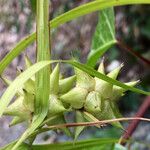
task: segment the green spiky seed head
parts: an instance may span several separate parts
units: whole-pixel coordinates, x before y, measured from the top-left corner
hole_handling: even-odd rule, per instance
[[[67,78],[60,78],[61,74],[60,73],[60,67],[58,63],[50,75],[50,83],[49,104],[49,108],[48,113],[43,123],[49,126],[51,125],[62,124],[66,123],[65,116],[66,112],[75,112],[76,118],[76,123],[85,122],[93,122],[101,120],[114,119],[120,117],[121,115],[119,112],[116,102],[125,94],[126,90],[120,87],[116,86],[96,77],[93,77],[81,70],[74,67],[75,75]],[[21,123],[25,121],[31,123],[34,116],[35,98],[35,78],[34,76],[26,82],[22,88],[21,86],[16,95],[16,100],[11,104],[7,108],[4,113],[4,115],[9,115],[14,117],[10,125],[11,126]],[[121,65],[115,69],[106,75],[109,77],[116,80],[119,73],[123,65]],[[85,127],[76,127],[74,134],[76,140]],[[104,59],[99,66],[97,71],[104,75],[105,75]],[[136,85],[139,81],[133,81],[125,84],[132,87]],[[30,67],[32,64],[30,60],[26,56],[26,68]],[[71,135],[70,130],[66,127],[62,129],[67,135]],[[11,83],[11,81],[3,77],[2,80],[9,86]],[[116,122],[111,124],[117,127],[122,128],[120,122]],[[18,74],[21,74],[21,71],[18,71]],[[100,127],[99,125],[95,125],[96,127]]]

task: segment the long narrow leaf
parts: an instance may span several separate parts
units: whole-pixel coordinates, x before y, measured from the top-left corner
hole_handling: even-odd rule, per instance
[[[13,141],[13,142],[9,144],[2,148],[0,148],[0,150],[11,150],[14,145],[15,145],[17,141]],[[22,143],[18,148],[17,150],[30,150],[31,148],[28,144]]]
[[[95,11],[100,10],[111,7],[116,6],[126,5],[133,4],[150,4],[150,0],[143,0],[145,1],[141,0],[95,0],[97,1],[90,2],[80,6],[65,13],[57,17],[53,20],[52,21],[53,25],[50,27],[55,27],[65,23],[66,22],[70,21],[76,18],[87,14]]]
[[[111,47],[117,42],[115,38],[115,22],[114,9],[112,8],[108,8],[99,12],[99,16],[98,23],[96,28],[95,33],[92,40],[92,45],[91,50],[88,57],[87,64],[93,67],[94,67],[96,63],[99,58],[100,57]]]
[[[78,62],[72,61],[65,61],[72,65],[82,70],[83,71],[84,71],[90,75],[97,77],[111,84],[116,85],[125,89],[128,90],[138,93],[146,95],[150,95],[150,92],[148,92],[132,87],[125,85],[127,84],[122,83],[119,81],[113,79],[103,74],[98,72],[92,68],[87,65],[82,64]]]
[[[130,4],[150,4],[150,0],[115,0],[99,0],[91,2],[90,2],[86,4],[80,6],[57,17],[50,22],[51,26],[51,28],[55,28],[62,24],[72,20],[76,18],[92,12],[103,9],[114,6],[118,6]],[[35,40],[35,33],[32,34],[24,39],[13,49],[6,55],[0,63],[0,74],[2,74],[5,68],[10,64],[13,59],[17,56],[29,45]]]
[[[25,38],[21,41],[7,54],[0,62],[0,75],[2,74],[6,67],[10,64],[12,60],[18,56],[24,49],[34,42],[35,38],[36,38],[36,34],[34,33],[30,35]]]
[[[95,50],[91,51],[91,52],[88,57],[88,59],[87,64],[92,67],[94,67],[95,66],[98,59],[109,49],[116,43],[116,40],[111,40],[113,41],[110,41],[101,46],[94,51]]]
[[[49,104],[49,98],[50,84],[49,79],[50,71],[50,67],[48,66],[46,67],[45,67],[38,72],[36,74],[35,86],[36,92],[34,106],[35,113],[34,114],[33,120],[30,126],[23,134],[16,144],[14,146],[12,149],[12,150],[16,150],[25,139],[37,129],[45,118],[48,112]],[[36,40],[37,54],[37,62],[49,60],[50,58],[50,37],[49,33],[50,31],[48,19],[49,19],[49,0],[38,0],[36,1],[37,7],[36,6],[37,13],[36,20],[37,26],[36,30],[37,34]]]
[[[116,143],[119,140],[117,139],[109,138],[105,139],[107,138],[101,138],[99,139],[94,139],[84,140],[78,141],[74,143],[75,142],[67,142],[51,144],[41,145],[33,145],[32,148],[34,150],[51,150],[49,149],[56,150],[76,150],[80,149],[80,150],[84,149],[88,149],[91,150],[93,148],[97,150],[99,150],[99,149],[104,147],[105,145],[105,148],[107,147],[112,148],[112,144]],[[14,142],[5,147],[1,149],[0,150],[10,150],[12,146],[13,147],[16,142]],[[29,146],[26,144],[22,144],[19,148],[19,150],[28,150]],[[107,150],[105,149],[101,149],[102,150]]]
[[[93,149],[96,150],[111,150],[113,148],[113,144],[117,142],[117,139],[90,139],[92,140],[87,140],[76,142],[77,143],[72,142],[68,142],[57,144],[41,145],[34,145],[33,148],[32,146],[33,150],[47,150],[51,149],[56,150],[86,150],[84,149],[89,150]]]
[[[49,25],[48,21],[49,17],[49,0],[37,0],[37,37],[36,41],[37,39],[36,45],[37,43],[37,62],[48,60],[50,59],[50,44],[49,29]],[[43,113],[46,117],[47,111],[48,113],[49,99],[50,84],[49,82],[50,68],[49,66],[44,68],[41,71],[36,74],[36,81],[35,79],[36,86],[36,90],[35,109],[35,114],[38,115]]]

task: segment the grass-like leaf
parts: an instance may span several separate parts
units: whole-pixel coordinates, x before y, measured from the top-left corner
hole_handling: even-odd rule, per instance
[[[103,9],[114,6],[118,6],[130,4],[150,4],[150,0],[115,0],[98,0],[96,1],[90,2],[86,4],[82,5],[67,12],[57,17],[50,22],[50,24],[51,28],[55,28],[62,24],[72,20],[76,18],[92,12]],[[10,64],[12,60],[16,57],[29,45],[34,41],[36,36],[35,33],[33,33],[24,39],[15,46],[3,59],[0,63],[0,74],[2,74],[5,68]]]
[[[117,42],[115,38],[115,19],[114,12],[113,8],[108,8],[99,12],[99,20],[96,28],[95,33],[93,37],[92,43],[92,47],[88,57],[87,64],[93,67],[94,67],[98,59],[112,46]]]
[[[41,145],[35,145],[33,146],[33,150],[51,150],[49,149],[58,150],[86,150],[84,149],[89,150],[111,150],[113,148],[113,144],[118,141],[116,140],[118,139],[90,139],[92,140],[87,140],[75,142],[76,143],[70,142],[63,143],[57,144]]]
[[[36,41],[37,47],[37,62],[38,62],[51,59],[50,58],[50,45],[49,28],[48,24],[49,25],[48,21],[49,17],[49,0],[37,0],[37,37]],[[41,117],[41,123],[45,116],[47,115],[49,104],[49,95],[50,87],[49,78],[50,72],[50,68],[49,66],[44,68],[41,71],[36,74],[36,81],[35,79],[36,87],[35,85],[36,89],[35,107],[35,115],[38,115],[38,119],[40,114],[43,114],[43,119]]]
[[[32,148],[31,146],[32,150],[52,150],[50,149],[55,150],[83,150],[83,149],[92,150],[92,149],[97,150],[101,149],[102,150],[112,149],[113,148],[113,144],[117,142],[119,140],[117,139],[112,139],[106,138],[108,139],[102,138],[98,139],[94,139],[84,140],[78,141],[74,143],[75,142],[69,142],[59,143],[43,145],[33,145]],[[11,149],[14,145],[17,142],[14,142],[10,144],[4,148],[0,149],[1,150],[11,150]],[[28,150],[30,147],[26,144],[22,144],[18,149],[19,150]]]
[[[98,72],[89,66],[84,64],[78,63],[80,62],[70,61],[65,61],[72,65],[78,68],[92,76],[94,76],[103,80],[111,84],[116,85],[123,88],[127,90],[131,90],[130,91],[146,95],[150,95],[150,92],[148,92],[141,90],[140,89],[129,86],[128,86],[125,84],[119,81],[113,79],[103,74]]]
[[[0,62],[0,75],[2,74],[6,67],[10,64],[12,60],[16,58],[26,47],[33,43],[36,37],[36,34],[34,33],[30,35],[25,38],[21,41],[7,54]]]
[[[38,72],[36,74],[35,86],[36,92],[35,98],[34,107],[35,112],[34,113],[33,120],[30,126],[23,134],[16,144],[14,146],[12,149],[12,150],[16,150],[21,143],[31,134],[37,129],[45,118],[48,112],[49,104],[49,98],[50,84],[49,80],[50,70],[50,66],[46,66],[48,67],[45,67]],[[36,3],[37,4],[36,11],[36,20],[37,26],[36,31],[37,35],[36,37],[37,57],[37,62],[49,60],[50,58],[50,37],[49,33],[50,31],[48,19],[49,19],[49,0],[37,0]]]
[[[22,143],[18,148],[17,150],[30,150],[31,148],[28,144]],[[12,148],[16,143],[16,141],[15,141],[11,143],[2,148],[0,148],[0,150],[11,150]]]

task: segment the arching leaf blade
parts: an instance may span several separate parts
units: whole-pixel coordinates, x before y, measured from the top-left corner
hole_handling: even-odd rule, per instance
[[[57,17],[50,22],[50,24],[51,28],[55,28],[59,26],[76,18],[84,15],[95,11],[104,9],[110,7],[114,6],[118,6],[132,4],[150,4],[150,0],[116,0],[99,0],[91,2],[90,2],[73,9]],[[36,36],[35,33],[33,33],[21,41],[5,56],[0,63],[0,75],[2,74],[5,69],[12,61],[15,58],[29,45],[34,41]],[[25,40],[27,42],[24,44]]]
[[[65,61],[72,65],[78,68],[92,76],[94,76],[103,80],[111,84],[116,85],[123,88],[127,90],[129,90],[133,92],[146,95],[150,95],[150,92],[148,92],[141,90],[140,89],[129,86],[119,81],[113,79],[103,74],[98,72],[89,66],[84,64],[78,63],[80,62],[70,61]]]
[[[32,147],[31,147],[27,144],[24,144],[24,143],[18,148],[22,148],[18,150],[27,150],[31,148],[33,149],[34,150],[47,150],[51,149],[56,150],[60,150],[60,146],[61,148],[61,150],[72,150],[72,149],[74,150],[83,149],[87,148],[92,149],[93,147],[99,149],[100,146],[103,145],[101,146],[107,145],[107,147],[110,143],[110,146],[115,143],[118,142],[118,139],[112,138],[99,138],[95,139],[92,139],[76,141],[76,143],[72,142],[73,141],[69,142],[58,143],[50,144],[36,145],[32,145]],[[16,142],[17,141],[13,142],[4,147],[5,148],[0,149],[1,150],[9,150],[13,147]]]
[[[35,38],[36,38],[36,34],[34,33],[26,37],[22,40],[8,53],[0,62],[0,75],[2,74],[6,67],[10,64],[12,60],[18,56],[24,49],[34,42]]]
[[[89,55],[88,57],[87,64],[88,65],[92,67],[94,67],[98,59],[102,56],[103,56],[104,53],[110,48],[118,42],[116,40],[112,40],[99,47],[95,50],[92,50]]]
[[[112,8],[106,8],[106,9],[99,11],[98,18],[98,23],[96,27],[94,35],[92,39],[92,43],[91,50],[88,56],[87,63],[89,65],[93,67],[95,66],[98,59],[108,50],[117,42],[115,38],[115,18],[114,9]]]

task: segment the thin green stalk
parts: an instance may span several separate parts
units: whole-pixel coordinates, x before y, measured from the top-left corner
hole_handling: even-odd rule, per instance
[[[48,19],[49,21],[49,0],[37,0],[37,62],[50,59],[50,39],[49,35],[50,31],[49,24]],[[50,86],[49,81],[50,69],[51,68],[47,67],[43,69],[38,73],[36,75],[36,94],[35,109],[35,113],[38,114],[42,112],[43,113],[46,115],[48,110],[48,106],[49,92]]]
[[[51,67],[47,66],[41,70],[36,75],[36,84],[35,88],[36,88],[35,107],[35,111],[33,120],[31,125],[23,134],[19,140],[12,149],[13,150],[17,150],[18,146],[35,131],[40,125],[46,116],[48,111],[49,103],[49,98],[50,84],[49,82],[50,68]],[[50,31],[48,19],[49,19],[49,0],[37,0],[37,22],[36,20],[37,26],[36,30],[37,34],[36,40],[37,44],[37,62],[38,62],[51,59],[50,58],[50,34],[49,36]]]

